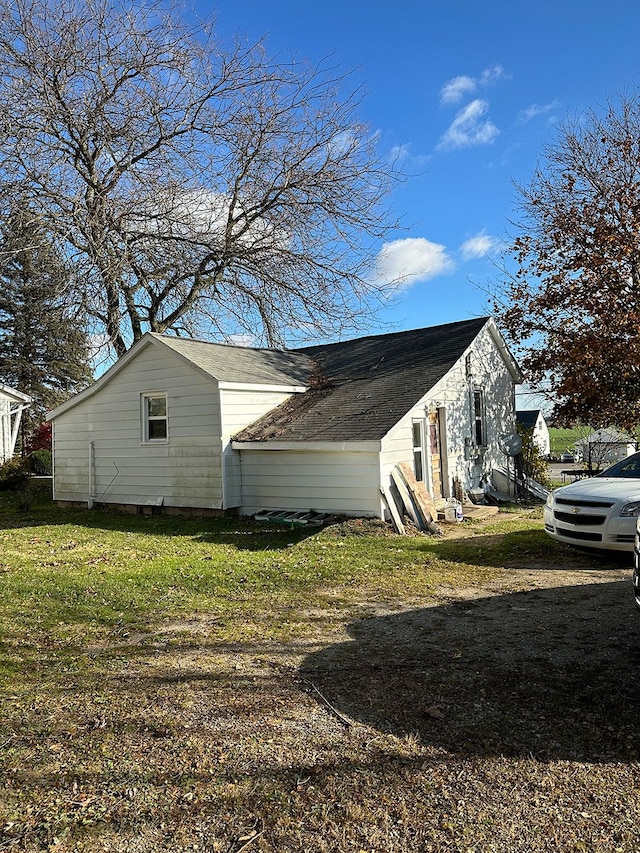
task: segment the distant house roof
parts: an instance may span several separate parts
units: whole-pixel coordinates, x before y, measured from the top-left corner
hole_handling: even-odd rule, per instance
[[[540,408],[535,410],[516,410],[516,422],[525,429],[533,429],[536,425],[540,412]]]
[[[379,440],[445,375],[466,351],[483,327],[489,323],[496,335],[495,326],[490,318],[480,318],[421,329],[368,337],[342,342],[299,349],[295,352],[308,358],[313,369],[305,393],[295,395],[234,436],[234,442],[291,441],[356,441]],[[513,377],[519,377],[519,370],[511,359]],[[510,359],[505,349],[505,359]]]
[[[635,443],[635,439],[631,436],[614,428],[602,428],[592,432],[587,436],[575,442],[576,446],[592,443],[607,444],[626,444]]]

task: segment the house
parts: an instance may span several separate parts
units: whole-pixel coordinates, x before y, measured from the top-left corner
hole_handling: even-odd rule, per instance
[[[54,497],[62,503],[104,504],[139,509],[154,507],[256,513],[262,510],[312,510],[355,516],[384,517],[380,488],[389,486],[391,469],[400,461],[409,462],[434,498],[451,496],[456,486],[467,490],[478,486],[494,466],[505,464],[498,436],[515,428],[515,385],[523,379],[492,318],[481,318],[438,326],[286,351],[237,347],[147,333],[129,352],[91,386],[52,411],[54,460]]]
[[[11,458],[14,454],[23,411],[31,403],[31,397],[13,388],[0,384],[0,465]]]
[[[602,428],[592,432],[587,436],[575,442],[575,461],[580,462],[591,468],[599,468],[604,465],[608,465],[625,458],[635,452],[637,448],[636,440],[629,435],[612,428]]]
[[[532,431],[532,442],[537,446],[541,456],[546,457],[550,456],[550,436],[548,426],[541,410],[538,409],[534,410],[516,410],[516,419],[518,428],[523,431]]]

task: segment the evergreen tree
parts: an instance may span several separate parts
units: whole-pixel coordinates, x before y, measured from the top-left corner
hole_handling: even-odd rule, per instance
[[[78,305],[74,305],[74,279],[72,267],[59,253],[51,236],[39,224],[30,209],[14,209],[0,225],[0,382],[19,389],[33,398],[33,403],[23,416],[23,447],[34,428],[45,419],[45,412],[88,384],[91,378],[88,339]]]

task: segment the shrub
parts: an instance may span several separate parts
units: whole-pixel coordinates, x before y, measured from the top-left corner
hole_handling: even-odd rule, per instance
[[[542,456],[538,447],[533,440],[533,429],[520,429],[519,433],[522,439],[522,454],[523,468],[525,475],[548,488],[550,484],[549,472],[547,462]]]
[[[15,458],[5,461],[0,467],[0,491],[17,491],[22,488],[26,487],[31,475],[30,475],[27,460],[19,458]]]
[[[48,476],[52,474],[52,455],[51,451],[43,449],[38,450],[34,450],[27,458],[29,469],[35,476]]]

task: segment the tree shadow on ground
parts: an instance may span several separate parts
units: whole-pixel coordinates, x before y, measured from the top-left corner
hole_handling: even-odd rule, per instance
[[[541,760],[565,759],[596,762],[637,760],[637,720],[640,709],[640,654],[638,647],[640,624],[633,607],[630,582],[616,581],[547,588],[461,601],[397,614],[358,620],[348,628],[352,641],[331,646],[308,656],[299,670],[336,710],[350,718],[393,734],[417,734],[423,743],[440,747],[451,753],[534,757]]]

